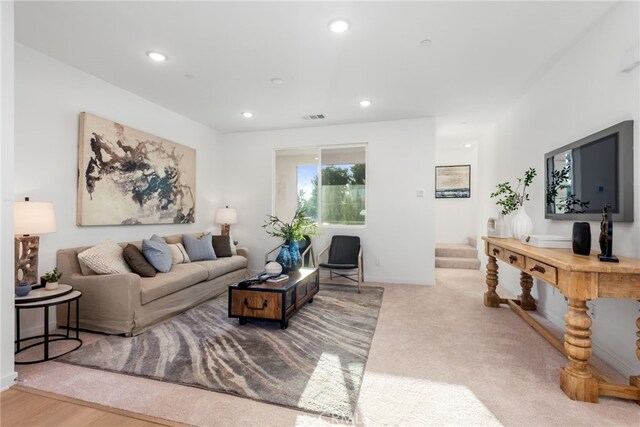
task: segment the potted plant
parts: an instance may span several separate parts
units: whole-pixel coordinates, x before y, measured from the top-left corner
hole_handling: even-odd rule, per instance
[[[529,168],[525,173],[523,178],[517,178],[517,185],[515,190],[508,181],[497,184],[497,190],[490,195],[491,198],[497,198],[496,204],[501,208],[500,215],[507,215],[515,211],[516,213],[512,223],[512,231],[513,237],[520,240],[524,236],[530,234],[532,230],[532,223],[524,208],[524,202],[529,200],[529,195],[528,190],[534,179],[537,173],[535,168]]]
[[[58,288],[58,283],[59,279],[63,276],[63,274],[58,272],[57,268],[56,266],[53,270],[48,272],[43,276],[46,282],[45,289],[48,290],[54,290]]]
[[[276,259],[283,267],[283,274],[290,270],[296,271],[301,267],[302,262],[299,250],[298,242],[304,240],[305,236],[311,237],[318,234],[317,228],[317,224],[312,221],[303,208],[296,209],[296,211],[291,222],[287,223],[283,221],[274,215],[267,215],[265,222],[262,226],[270,236],[283,239],[284,243]]]

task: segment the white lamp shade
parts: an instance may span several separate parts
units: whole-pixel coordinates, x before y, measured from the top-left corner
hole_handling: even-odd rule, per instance
[[[215,221],[218,224],[233,224],[237,223],[237,214],[236,209],[230,208],[219,208],[216,210]]]
[[[56,223],[54,207],[51,202],[39,202],[26,201],[22,202],[14,202],[14,235],[23,235],[51,233],[56,231]]]

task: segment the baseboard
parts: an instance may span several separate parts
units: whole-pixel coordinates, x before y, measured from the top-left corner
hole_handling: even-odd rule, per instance
[[[0,391],[4,391],[8,389],[12,386],[16,384],[15,383],[17,376],[17,372],[13,372],[0,378]]]

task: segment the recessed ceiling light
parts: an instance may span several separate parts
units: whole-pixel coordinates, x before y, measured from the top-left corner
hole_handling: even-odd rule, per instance
[[[372,101],[368,99],[364,99],[359,102],[359,103],[361,107],[369,107],[372,103]]]
[[[163,62],[167,60],[167,56],[159,52],[153,51],[149,51],[145,53],[149,58],[156,62]]]
[[[350,22],[348,20],[341,18],[337,18],[332,20],[331,20],[328,25],[330,30],[335,33],[342,33],[348,30],[350,26]]]
[[[424,39],[420,41],[419,46],[424,47],[431,45],[432,41],[431,39]]]
[[[285,81],[281,78],[279,78],[275,77],[270,80],[272,84],[277,85],[283,84],[284,82]]]
[[[468,143],[470,144],[465,144],[464,147],[467,148],[471,148],[472,146],[472,144]]]
[[[249,118],[253,117],[253,113],[249,112],[243,112],[241,113],[242,117],[247,118]]]

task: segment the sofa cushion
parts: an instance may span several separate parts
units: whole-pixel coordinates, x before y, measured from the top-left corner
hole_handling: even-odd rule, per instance
[[[230,239],[228,235],[213,235],[212,238],[213,248],[215,253],[218,258],[224,257],[228,257],[232,256],[231,248]]]
[[[174,244],[168,244],[171,251],[173,264],[178,264],[187,263],[191,262],[189,257],[182,243],[176,243]]]
[[[79,262],[84,262],[87,267],[99,274],[114,274],[132,272],[123,257],[123,250],[121,246],[109,240],[105,240],[100,243],[78,254],[78,258]]]
[[[204,267],[193,263],[187,264],[176,264],[170,272],[157,274],[154,278],[141,278],[140,282],[141,296],[141,302],[143,305],[160,298],[207,280],[208,272]]]
[[[244,256],[234,256],[222,258],[211,261],[199,261],[195,263],[205,268],[208,274],[207,280],[212,280],[225,274],[242,268],[246,268],[248,264],[247,260]]]
[[[148,262],[140,250],[136,246],[132,244],[128,244],[123,251],[123,255],[125,260],[129,266],[134,272],[142,277],[154,277],[157,272],[155,268]]]
[[[165,273],[170,271],[173,261],[171,251],[168,246],[163,240],[161,241],[154,239],[155,235],[149,240],[143,238],[142,245],[142,252],[149,263],[158,271]]]
[[[207,233],[198,239],[188,235],[183,235],[183,242],[187,252],[191,261],[214,260],[217,258],[212,245],[212,233]]]

